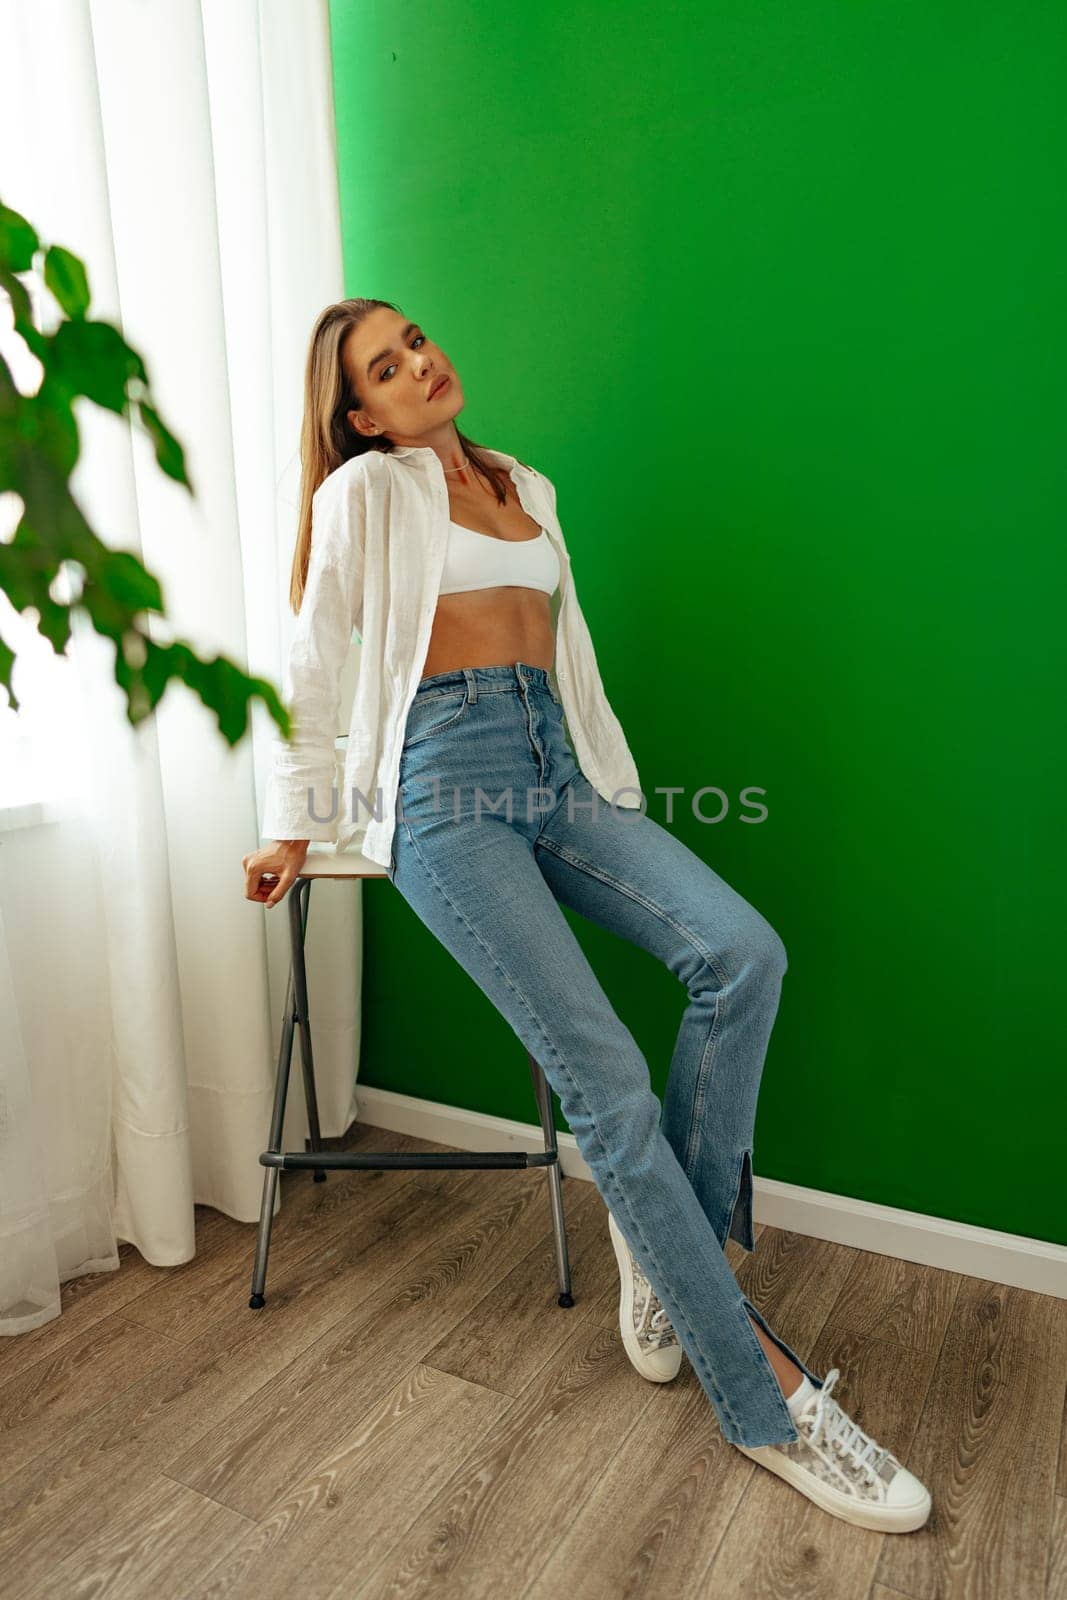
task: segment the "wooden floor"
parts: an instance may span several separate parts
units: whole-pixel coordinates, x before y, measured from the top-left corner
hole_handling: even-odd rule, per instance
[[[847,1410],[930,1486],[935,1510],[925,1530],[889,1537],[845,1526],[726,1443],[687,1359],[674,1384],[650,1385],[627,1362],[617,1327],[618,1280],[602,1200],[592,1183],[563,1180],[576,1305],[558,1308],[545,1176],[529,1171],[338,1173],[316,1186],[307,1172],[285,1174],[262,1311],[247,1308],[256,1229],[198,1207],[196,1259],[179,1269],[153,1269],[125,1245],[120,1269],[66,1285],[63,1317],[24,1337],[0,1341],[0,1588],[5,1600],[178,1600],[433,1596],[435,1600],[615,1600],[632,1596],[839,1600],[1049,1600],[1067,1596],[1067,1448],[1064,1441],[1067,1309],[1062,1301],[762,1227],[752,1257],[731,1241],[727,1254],[747,1295],[816,1372],[841,1367],[838,1393]],[[343,1144],[371,1149],[441,1148],[372,1128],[355,1129]]]

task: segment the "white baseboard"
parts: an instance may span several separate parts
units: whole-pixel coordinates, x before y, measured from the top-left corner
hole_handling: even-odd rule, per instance
[[[1057,1244],[754,1176],[754,1222],[1055,1297],[1067,1298],[1067,1248]],[[461,1109],[356,1083],[359,1122],[470,1151],[543,1150],[542,1132],[538,1126]],[[557,1134],[561,1169],[567,1176],[594,1181],[571,1133]]]

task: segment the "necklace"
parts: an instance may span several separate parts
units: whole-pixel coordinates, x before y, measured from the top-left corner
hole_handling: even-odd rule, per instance
[[[454,472],[460,470],[465,466],[469,464],[469,458],[465,457],[460,466],[448,469],[441,468],[443,472]]]

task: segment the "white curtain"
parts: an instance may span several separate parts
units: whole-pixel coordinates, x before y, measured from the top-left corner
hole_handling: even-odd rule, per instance
[[[271,912],[245,898],[241,856],[257,847],[273,721],[257,702],[252,733],[231,749],[197,696],[173,683],[149,722],[130,729],[109,646],[86,624],[59,658],[0,593],[0,634],[20,653],[13,684],[22,709],[0,706],[0,1334],[24,1333],[61,1314],[60,1284],[85,1272],[118,1268],[117,1241],[130,1241],[154,1266],[181,1264],[196,1254],[195,1203],[251,1223],[257,1218],[288,962],[288,901]],[[288,579],[295,529],[303,365],[313,318],[343,291],[327,0],[0,0],[0,198],[88,264],[93,316],[113,321],[144,358],[161,414],[184,445],[195,498],[160,472],[147,439],[125,420],[78,401],[82,454],[72,487],[94,530],[112,546],[134,550],[161,582],[167,621],[155,634],[188,640],[203,658],[223,654],[282,689],[289,632]],[[322,1132],[341,1134],[357,1114],[362,920],[359,884],[319,882],[313,888],[307,954]],[[8,308],[0,336],[21,388],[35,386],[36,360],[19,355]],[[301,1149],[306,1125],[298,1070],[293,1076],[284,1145]],[[3,496],[4,537],[11,537],[14,496]],[[346,727],[354,667],[348,663],[342,718]]]

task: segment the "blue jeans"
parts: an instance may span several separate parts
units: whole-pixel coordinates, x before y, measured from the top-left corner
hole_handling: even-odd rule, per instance
[[[421,920],[465,969],[541,1065],[600,1193],[668,1314],[729,1441],[752,1447],[793,1440],[799,1435],[749,1313],[818,1388],[823,1383],[771,1329],[740,1288],[723,1250],[728,1235],[752,1252],[752,1149],[758,1086],[787,963],[784,945],[767,921],[679,839],[640,810],[617,808],[596,794],[575,760],[564,730],[564,716],[545,669],[519,662],[438,673],[423,679],[409,709],[399,775],[390,880]],[[662,1105],[651,1087],[648,1065],[632,1034],[616,1014],[560,907],[566,906],[656,955],[685,986],[688,993]]]

